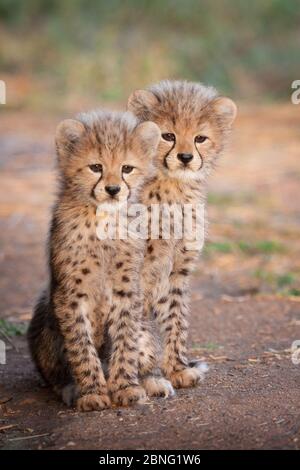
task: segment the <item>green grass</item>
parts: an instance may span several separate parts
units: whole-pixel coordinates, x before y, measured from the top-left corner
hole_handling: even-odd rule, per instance
[[[300,297],[300,289],[296,288],[293,288],[288,290],[288,295],[291,296],[295,296]]]
[[[235,199],[233,194],[229,194],[227,193],[223,194],[217,193],[209,193],[207,199],[208,204],[210,204],[218,206],[223,206],[232,205]]]
[[[298,76],[299,64],[299,37],[300,7],[294,0],[239,0],[235,1],[183,0],[90,0],[0,0],[0,43],[5,44],[0,53],[0,66],[2,74],[25,77],[24,87],[29,87],[20,105],[58,107],[82,97],[94,100],[96,106],[100,100],[114,101],[125,100],[131,90],[164,78],[184,78],[214,85],[224,93],[250,100],[281,98],[287,100],[290,96],[290,83]]]
[[[204,253],[208,254],[221,253],[229,253],[233,251],[233,245],[229,242],[209,242],[205,245],[204,249]]]
[[[278,273],[269,271],[262,269],[257,269],[253,274],[255,278],[259,279],[262,284],[262,291],[263,289],[263,285],[268,286],[272,291],[285,296],[300,296],[300,290],[297,286],[299,285],[299,276],[295,273],[291,272],[283,273]]]
[[[192,349],[203,349],[212,351],[217,350],[222,348],[223,347],[213,342],[209,342],[207,343],[202,344],[200,343],[193,343],[192,345]]]
[[[253,273],[253,276],[257,279],[264,282],[268,284],[272,284],[274,283],[275,275],[274,273],[267,271],[263,269],[259,268],[260,269],[256,269]]]
[[[18,336],[23,335],[26,333],[27,329],[27,325],[23,323],[15,323],[4,319],[0,319],[0,332],[2,331],[4,334],[10,337]]]
[[[284,288],[291,285],[295,282],[296,278],[296,276],[292,273],[285,273],[287,274],[278,275],[277,282],[278,287],[280,288]]]
[[[286,247],[281,243],[277,241],[271,240],[262,240],[251,242],[240,240],[242,241],[236,241],[208,242],[204,248],[204,252],[208,255],[218,253],[226,253],[239,252],[245,255],[267,255],[280,254],[286,252]]]
[[[247,254],[264,254],[269,255],[279,253],[284,253],[285,249],[282,243],[272,240],[262,240],[254,242],[250,242],[240,241],[236,243],[240,251]]]
[[[257,195],[255,193],[245,192],[238,193],[234,192],[230,193],[222,193],[212,192],[208,194],[207,200],[209,204],[218,206],[222,207],[225,206],[229,206],[245,204],[250,203],[255,203],[257,199]]]

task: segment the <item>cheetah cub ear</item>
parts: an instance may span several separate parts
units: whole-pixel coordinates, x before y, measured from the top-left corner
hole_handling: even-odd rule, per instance
[[[76,146],[82,139],[85,133],[85,128],[83,124],[79,121],[72,119],[66,119],[59,124],[56,130],[55,140],[57,152],[59,157],[64,157],[73,152]]]
[[[217,98],[212,102],[211,106],[213,111],[220,119],[223,125],[230,127],[235,119],[237,114],[237,107],[235,103],[229,98],[220,96],[222,97]]]
[[[150,157],[154,156],[158,146],[160,139],[160,135],[161,135],[159,127],[155,123],[150,121],[146,121],[139,124],[135,129],[133,133],[133,148],[136,150],[137,154],[146,155],[144,156]]]
[[[133,113],[136,116],[142,120],[146,120],[149,119],[149,111],[157,106],[159,102],[158,98],[151,92],[147,90],[135,90],[130,96],[127,103],[127,109]]]

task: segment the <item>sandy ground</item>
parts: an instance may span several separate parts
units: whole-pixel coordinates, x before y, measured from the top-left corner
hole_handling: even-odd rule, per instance
[[[205,381],[197,389],[178,391],[173,399],[154,399],[143,405],[132,408],[80,414],[63,406],[49,390],[43,386],[31,363],[24,336],[16,336],[19,326],[29,322],[33,302],[46,279],[44,247],[51,205],[55,189],[53,169],[54,155],[52,137],[59,118],[8,111],[0,113],[0,238],[1,244],[0,317],[11,323],[0,323],[0,336],[6,342],[7,364],[0,367],[0,449],[74,449],[78,448],[111,449],[185,449],[280,448],[297,449],[300,445],[300,366],[292,363],[290,350],[292,342],[300,338],[300,288],[299,281],[300,229],[299,183],[300,119],[299,106],[280,106],[241,107],[231,147],[222,159],[210,185],[209,208],[210,229],[207,245],[193,279],[193,294],[190,337],[190,357],[202,357],[210,364],[210,371]],[[13,325],[11,336],[3,338],[7,325]]]

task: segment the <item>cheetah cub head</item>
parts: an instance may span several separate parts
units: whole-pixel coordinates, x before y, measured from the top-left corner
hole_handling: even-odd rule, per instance
[[[115,204],[129,200],[134,203],[138,195],[138,191],[153,170],[151,166],[151,160],[156,151],[160,138],[160,131],[157,125],[151,122],[140,123],[130,112],[124,113],[96,111],[79,115],[77,119],[68,119],[59,124],[56,133],[56,144],[58,159],[58,166],[64,188],[76,199],[86,204],[97,205],[101,203]]]
[[[236,115],[236,106],[231,99],[219,96],[214,88],[205,86],[201,84],[181,81],[163,81],[144,90],[137,90],[130,97],[128,101],[128,108],[142,121],[152,120],[161,128],[161,137],[158,149],[156,164],[161,171],[171,177],[181,179],[203,180],[209,173],[216,157],[223,149],[226,139]]]

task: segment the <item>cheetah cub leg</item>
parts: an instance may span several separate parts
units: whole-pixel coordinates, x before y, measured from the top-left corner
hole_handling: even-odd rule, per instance
[[[188,323],[187,319],[188,313],[188,298],[186,288],[180,277],[186,275],[184,270],[176,276],[176,272],[170,277],[170,288],[167,303],[158,305],[159,319],[164,342],[162,369],[166,378],[170,380],[172,384],[176,388],[187,388],[196,386],[203,378],[208,369],[207,364],[199,362],[189,363],[187,359],[187,337]]]
[[[69,384],[62,387],[54,387],[54,391],[60,396],[62,400],[68,407],[72,407],[76,406],[79,411],[99,411],[106,408],[110,407],[111,403],[107,391],[99,393],[97,392],[93,393],[89,393],[81,396],[80,392],[80,388],[74,383]]]
[[[79,411],[88,411],[101,410],[110,406],[110,400],[106,382],[101,364],[94,344],[92,338],[93,337],[91,324],[89,318],[89,304],[85,302],[80,302],[74,301],[66,305],[60,292],[57,292],[55,300],[56,304],[56,314],[59,320],[61,333],[63,335],[66,354],[76,386],[69,385],[62,390],[62,396],[65,401],[76,401],[76,406]]]
[[[157,365],[158,345],[153,332],[151,330],[150,321],[149,323],[142,325],[139,335],[139,356],[138,365],[141,383],[145,390],[148,397],[165,397],[165,398],[173,396],[175,393],[171,383],[166,379],[159,375],[159,371],[154,369]]]
[[[112,346],[112,352],[109,364],[109,372],[108,385],[112,398],[113,403],[122,406],[127,406],[136,403],[143,403],[146,399],[146,394],[144,388],[139,384],[138,375],[138,338],[141,315],[141,304],[137,290],[138,280],[133,274],[130,278],[120,270],[118,278],[115,283],[112,295],[112,306],[109,314],[108,323],[108,331],[111,338]],[[120,260],[118,264],[124,264]]]

